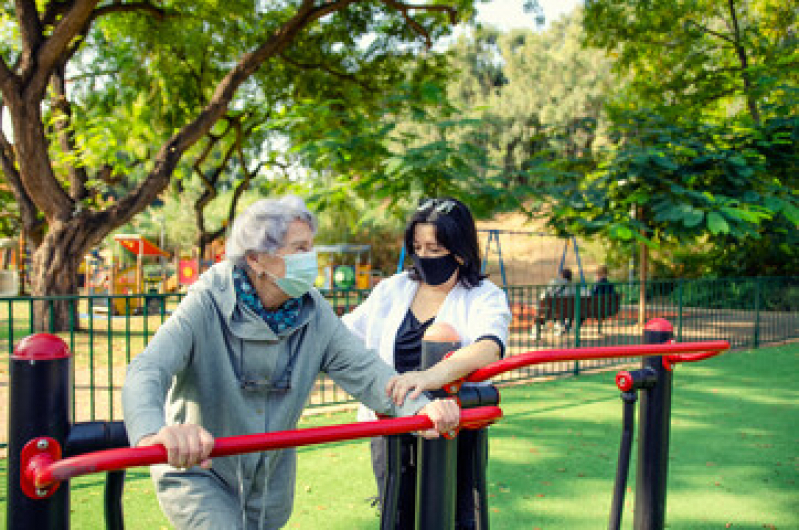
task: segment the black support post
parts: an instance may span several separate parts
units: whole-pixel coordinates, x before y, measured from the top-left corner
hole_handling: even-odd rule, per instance
[[[415,530],[455,530],[457,484],[455,478],[457,474],[458,443],[456,439],[441,438],[433,440],[418,439],[418,455]],[[421,370],[429,368],[443,359],[447,354],[461,347],[457,336],[441,338],[431,337],[426,335],[422,342]],[[443,398],[446,394],[442,391],[438,396]]]
[[[71,411],[71,370],[72,357],[67,345],[57,336],[42,333],[27,337],[18,343],[10,360],[8,461],[7,512],[6,518],[8,530],[60,530],[69,528],[69,485],[67,481],[53,491],[35,489],[31,491],[37,498],[30,498],[23,490],[21,485],[22,449],[35,438],[45,436],[52,440],[39,439],[37,449],[41,451],[60,450],[64,445],[70,429]],[[58,448],[47,446],[55,443],[59,444]]]
[[[672,372],[664,366],[662,356],[643,358],[642,369],[654,371],[656,383],[640,392],[638,452],[634,521],[634,530],[662,530],[665,525],[666,496],[670,427],[672,380]],[[673,339],[673,326],[666,320],[657,318],[648,321],[644,333],[644,342],[648,344],[667,343]]]

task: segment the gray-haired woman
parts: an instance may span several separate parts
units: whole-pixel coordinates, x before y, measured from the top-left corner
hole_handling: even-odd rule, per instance
[[[393,415],[428,414],[436,428],[423,434],[432,437],[456,427],[460,413],[453,401],[432,401],[422,397],[397,404],[387,394],[386,385],[396,372],[348,331],[312,284],[318,272],[313,244],[317,223],[300,198],[292,196],[255,202],[235,220],[227,243],[225,260],[207,270],[145,348],[130,364],[123,392],[124,418],[132,446],[164,444],[170,463],[150,468],[161,507],[176,528],[240,528],[277,529],[288,521],[292,508],[297,454],[291,449],[208,460],[215,437],[294,429],[320,371],[329,374],[340,386],[374,410]]]

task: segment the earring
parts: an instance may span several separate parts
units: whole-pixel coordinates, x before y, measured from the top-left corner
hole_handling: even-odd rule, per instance
[[[256,274],[259,279],[262,279],[266,277],[266,272],[264,271],[259,271],[261,272],[257,272]]]

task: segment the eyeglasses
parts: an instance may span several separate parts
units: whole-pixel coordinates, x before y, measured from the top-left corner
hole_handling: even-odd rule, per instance
[[[417,209],[417,211],[423,211],[428,209],[432,209],[441,214],[449,214],[456,205],[455,201],[448,199],[439,199],[427,199],[423,201]]]
[[[264,380],[257,380],[249,379],[246,375],[239,379],[240,387],[243,390],[250,392],[276,392],[283,393],[287,392],[291,389],[290,380],[282,380],[275,382]]]
[[[245,370],[243,352],[239,352],[237,376],[241,389],[248,392],[270,392],[285,393],[291,390],[291,380],[292,374],[297,358],[297,348],[289,346],[291,353],[282,374],[277,380],[257,379],[250,376]]]

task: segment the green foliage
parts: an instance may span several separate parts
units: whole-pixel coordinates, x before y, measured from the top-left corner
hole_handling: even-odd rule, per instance
[[[291,122],[292,135],[295,139],[306,138],[293,146],[293,152],[303,160],[303,164],[316,170],[312,176],[310,201],[321,210],[352,211],[351,205],[360,203],[369,207],[358,211],[358,224],[360,228],[401,226],[410,210],[422,196],[452,196],[464,199],[478,216],[491,211],[501,199],[501,183],[487,162],[483,148],[457,136],[456,131],[473,125],[473,121],[458,117],[458,111],[447,102],[442,91],[434,81],[407,83],[380,102],[369,113],[344,107],[335,102],[322,105],[317,103],[298,109],[285,119]]]
[[[0,175],[0,209],[3,213],[0,213],[0,237],[17,237],[21,228],[20,213],[13,194],[9,190],[5,188],[2,177]]]
[[[670,298],[674,304],[681,304],[685,307],[695,307],[713,309],[737,309],[767,311],[796,311],[799,298],[799,282],[794,278],[767,278],[761,279],[730,277],[721,282],[717,279],[699,280],[683,283],[682,293],[678,290],[675,283],[670,291]]]
[[[466,110],[468,116],[478,119],[480,124],[467,132],[469,139],[485,148],[492,164],[502,169],[508,190],[527,199],[540,196],[535,174],[529,171],[533,159],[540,156],[543,160],[570,159],[577,165],[590,160],[594,149],[607,143],[605,114],[602,106],[613,91],[618,89],[619,81],[611,73],[611,63],[604,52],[594,49],[585,49],[581,46],[582,30],[581,10],[576,10],[571,16],[554,23],[544,32],[518,31],[502,34],[494,30],[477,30],[471,35],[461,37],[452,50],[452,64],[461,74],[448,82],[448,93],[455,105]]]
[[[615,55],[617,69],[630,77],[629,91],[623,99],[628,107],[657,107],[659,113],[677,118],[697,119],[701,117],[723,118],[745,112],[757,121],[760,105],[767,101],[775,85],[797,83],[796,26],[797,10],[782,0],[733,0],[726,2],[711,0],[671,0],[656,2],[645,0],[596,0],[586,3],[585,14],[586,41]]]
[[[795,187],[791,188],[796,176],[787,176],[783,162],[795,167],[797,160],[796,146],[789,146],[781,161],[769,156],[774,149],[784,147],[784,134],[794,135],[795,131],[772,127],[771,120],[763,127],[730,127],[694,124],[677,125],[658,115],[633,115],[619,130],[619,136],[625,139],[605,159],[599,167],[581,180],[575,178],[564,186],[562,175],[549,175],[551,196],[557,200],[552,213],[569,231],[579,233],[601,233],[613,239],[630,240],[637,237],[655,244],[669,241],[683,244],[702,240],[705,235],[731,238],[737,240],[760,237],[760,229],[780,217],[796,227],[799,198]]]

